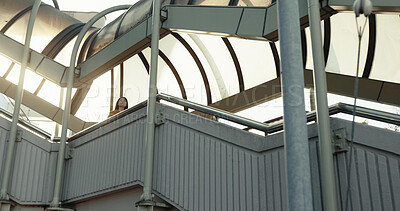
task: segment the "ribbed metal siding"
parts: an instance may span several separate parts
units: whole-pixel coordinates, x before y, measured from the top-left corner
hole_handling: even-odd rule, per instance
[[[133,182],[142,181],[143,175],[144,137],[145,123],[142,119],[97,137],[89,136],[82,137],[79,141],[86,139],[91,141],[73,148],[73,158],[66,162],[65,177],[62,199],[65,201],[77,199],[81,197],[101,192],[108,191],[128,185]]]
[[[399,156],[374,149],[356,144],[354,148],[351,166],[350,189],[350,196],[348,206],[350,210],[361,210],[365,211],[370,210],[400,210],[400,181]],[[348,182],[346,177],[348,173],[347,165],[349,158],[349,153],[340,153],[336,158],[339,182],[341,203],[342,210],[344,210],[347,193]]]
[[[6,153],[6,144],[7,132],[9,132],[2,127],[0,127],[0,160],[1,158],[0,163],[0,179],[2,179],[3,172],[3,168],[5,160]]]
[[[233,129],[214,121],[204,121],[197,118],[191,125],[183,121],[190,119],[173,109],[165,109],[166,123],[156,127],[153,188],[157,194],[175,206],[187,210],[287,210],[287,187],[282,134],[276,134],[263,139],[256,135]],[[73,158],[67,164],[64,201],[75,201],[106,192],[121,189],[143,179],[143,168],[145,119],[124,124],[119,130],[117,124],[74,140],[78,143],[74,148]],[[351,197],[352,210],[398,210],[400,184],[399,167],[399,155],[369,144],[377,142],[356,140],[351,180],[352,188]],[[317,137],[310,138],[310,160],[314,210],[322,210],[321,192]],[[346,161],[348,153],[335,154],[336,175],[340,202],[343,207],[347,183],[346,172]],[[317,134],[317,126],[310,126],[309,134]],[[341,119],[335,125],[349,129]],[[230,139],[245,139],[245,143]],[[258,141],[273,144],[258,145]],[[368,127],[368,132],[373,133],[377,132]],[[259,146],[261,151],[254,150],[254,146]],[[369,138],[368,134],[360,138],[365,139]],[[393,146],[399,148],[396,141]]]
[[[9,195],[22,202],[27,203],[46,203],[44,200],[45,184],[47,184],[47,174],[46,170],[48,163],[49,157],[49,153],[38,147],[24,140],[16,144],[16,153],[12,176],[12,181]]]
[[[181,125],[168,122],[158,128],[158,135],[155,147],[155,165],[154,169],[155,177],[153,183],[156,191],[173,202],[188,210],[267,210],[286,210],[286,188],[284,156],[283,147],[262,153],[256,153],[218,139],[203,133],[186,128]]]
[[[22,132],[23,136],[21,142],[16,142],[13,164],[11,171],[10,182],[8,192],[11,198],[21,204],[47,204],[49,197],[49,191],[47,187],[53,182],[53,176],[49,172],[50,154],[51,144],[42,138],[35,135],[23,128],[19,128]],[[4,129],[6,127],[10,125],[10,122],[0,118],[0,154],[1,162],[3,165],[6,153],[6,142],[8,130]]]

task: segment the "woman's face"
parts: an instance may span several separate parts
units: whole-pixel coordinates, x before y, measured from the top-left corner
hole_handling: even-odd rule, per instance
[[[118,104],[119,108],[125,108],[127,104],[127,102],[124,98],[120,98],[122,99],[119,99]]]

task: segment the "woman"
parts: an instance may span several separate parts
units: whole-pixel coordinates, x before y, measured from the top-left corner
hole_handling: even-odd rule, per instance
[[[115,110],[114,110],[110,112],[108,117],[110,117],[128,108],[128,103],[127,98],[123,97],[122,97],[118,99],[116,103]]]

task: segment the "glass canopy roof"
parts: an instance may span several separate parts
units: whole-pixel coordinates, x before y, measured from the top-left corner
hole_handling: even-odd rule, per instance
[[[261,36],[256,39],[244,38],[233,35],[190,32],[170,29],[160,41],[158,84],[158,92],[175,96],[206,105],[211,105],[251,89],[256,89],[268,82],[279,79],[279,41],[273,41]],[[87,84],[90,89],[87,93],[83,92],[83,86],[75,86],[74,93],[84,99],[73,101],[78,108],[71,113],[86,122],[98,122],[106,119],[118,97],[125,96],[131,106],[146,100],[148,95],[148,75],[150,59],[150,48],[145,45],[142,50],[129,55],[108,71],[93,79]],[[104,1],[58,1],[61,12],[53,7],[53,1],[47,0],[40,8],[33,34],[31,49],[41,53],[62,65],[68,66],[70,54],[76,37],[83,25],[79,19],[87,21],[86,13],[70,16],[71,11],[88,12],[98,12],[115,5],[136,3],[132,0]],[[361,44],[360,77],[374,80],[400,84],[400,15],[393,12],[373,15],[368,20]],[[356,22],[353,13],[340,12],[324,18],[321,22],[323,32],[327,72],[354,77],[356,68],[357,40]],[[95,28],[87,33],[87,41],[82,46],[80,62],[84,62],[100,51],[106,51],[105,47],[136,27],[145,19],[149,17],[151,4],[151,0],[142,0],[128,10],[107,15],[106,25],[101,28]],[[0,28],[3,34],[22,44],[30,7],[34,0],[2,0],[0,4],[1,8],[13,8],[6,12],[0,9]],[[62,91],[64,84],[49,80],[44,76],[29,70],[26,75],[25,90],[55,106],[62,108],[64,95]],[[282,104],[280,98],[273,97],[274,101],[250,103],[247,107],[232,111],[251,118],[262,121],[282,115]],[[164,5],[231,6],[262,8],[276,8],[275,1],[247,0],[232,1],[212,0],[170,0],[164,1]],[[0,78],[17,85],[20,66],[12,62],[6,54],[0,52]],[[312,52],[309,28],[305,27],[302,38],[305,69],[313,70]],[[266,113],[270,112],[275,115],[258,115],[259,112]],[[365,18],[359,18],[359,22],[364,24]],[[369,104],[375,108],[380,104]],[[69,11],[68,15],[61,11]],[[393,113],[400,110],[392,109]],[[310,94],[306,91],[306,96]]]

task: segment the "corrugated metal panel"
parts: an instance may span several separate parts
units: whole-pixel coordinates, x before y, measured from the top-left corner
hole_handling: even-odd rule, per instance
[[[348,202],[348,207],[352,210],[399,210],[400,206],[399,202],[400,190],[399,160],[399,156],[390,153],[386,153],[367,147],[355,144],[353,158],[351,164],[350,188],[349,192],[350,196]],[[342,210],[344,210],[348,188],[347,176],[348,172],[347,165],[349,158],[349,153],[341,153],[336,158],[338,169],[341,205]]]
[[[10,178],[10,182],[8,191],[11,198],[21,204],[48,204],[48,191],[46,188],[52,181],[48,174],[48,166],[50,155],[51,143],[47,142],[47,140],[37,136],[23,128],[18,128],[18,130],[22,131],[22,139],[20,142],[16,142],[15,146],[14,161]],[[3,163],[6,155],[6,142],[8,130],[11,124],[9,121],[0,118],[1,125],[0,128],[0,153],[1,163]]]
[[[6,130],[2,127],[0,127],[0,160],[1,158],[0,166],[1,164],[0,173],[0,179],[2,179],[4,162],[5,162],[6,150],[6,140],[8,131]]]
[[[16,147],[15,161],[11,177],[11,185],[9,191],[10,196],[24,204],[28,203],[31,204],[46,204],[45,198],[46,192],[45,188],[48,184],[49,181],[47,177],[46,167],[49,161],[50,153],[36,146],[25,140],[21,141],[22,142],[17,142]],[[36,140],[39,141],[44,141],[42,140]]]
[[[180,209],[191,210],[287,210],[287,185],[282,134],[275,134],[266,138],[235,129],[217,122],[196,117],[162,105],[164,115],[167,119],[166,123],[156,127],[156,134],[153,184],[154,190],[158,195]],[[145,118],[137,120],[128,116],[129,122],[111,124],[90,135],[83,136],[72,143],[74,149],[73,158],[67,162],[63,201],[71,202],[140,183],[143,179]],[[385,144],[372,146],[368,134],[355,140],[355,150],[352,164],[350,210],[379,210],[384,209],[399,210],[399,200],[395,199],[400,195],[399,155],[384,150]],[[318,147],[317,136],[310,139],[310,160],[313,188],[314,210],[322,210]],[[335,156],[335,168],[340,202],[343,211],[347,188],[347,169],[346,165],[348,153],[340,153]],[[340,119],[334,126],[349,129]],[[309,134],[317,134],[317,126],[310,126]],[[369,127],[367,131],[371,133],[377,133]],[[393,137],[390,133],[387,137]]]
[[[157,192],[186,209],[193,210],[260,210],[267,207],[265,198],[267,194],[274,198],[268,204],[275,210],[287,208],[281,200],[281,195],[286,195],[284,176],[285,170],[283,156],[283,148],[270,151],[261,154],[230,144],[201,132],[191,130],[173,122],[168,122],[157,129],[158,134],[155,147],[155,172],[154,186]],[[260,185],[261,178],[264,185]]]
[[[66,162],[64,187],[63,189],[62,200],[66,201],[78,199],[84,196],[88,196],[100,192],[110,191],[133,183],[137,181],[141,181],[143,177],[143,155],[144,148],[143,144],[144,136],[144,127],[145,123],[143,119],[125,125],[117,130],[111,130],[108,132],[108,127],[113,127],[114,125],[107,126],[100,130],[107,131],[106,133],[99,132],[99,137],[85,136],[76,141],[81,141],[84,143],[73,147],[73,158]]]

